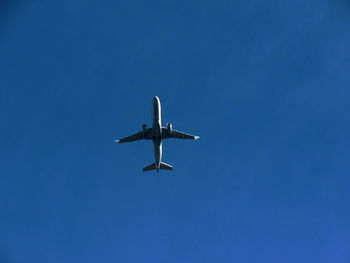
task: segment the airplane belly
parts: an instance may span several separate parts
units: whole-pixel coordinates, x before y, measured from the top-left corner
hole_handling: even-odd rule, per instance
[[[153,120],[154,124],[156,122],[160,122],[161,120],[161,107],[160,102],[158,98],[159,97],[155,97],[153,100]]]
[[[161,162],[162,154],[162,144],[161,140],[154,140],[154,155],[155,163],[156,163],[158,167],[160,163]]]

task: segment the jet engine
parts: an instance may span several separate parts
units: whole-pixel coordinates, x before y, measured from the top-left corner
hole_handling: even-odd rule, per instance
[[[171,133],[172,129],[172,124],[171,123],[167,123],[166,127],[167,127],[168,132]]]

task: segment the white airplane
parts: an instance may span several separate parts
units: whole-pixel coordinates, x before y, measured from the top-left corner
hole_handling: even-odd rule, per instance
[[[173,167],[171,165],[161,162],[162,154],[162,139],[172,138],[185,139],[191,139],[195,140],[200,138],[196,136],[178,131],[172,129],[172,123],[167,123],[166,127],[161,127],[161,106],[159,98],[157,96],[153,98],[153,121],[152,128],[147,129],[146,124],[142,124],[142,131],[127,137],[119,140],[115,140],[116,143],[121,143],[130,142],[143,139],[152,139],[154,148],[154,156],[155,162],[144,168],[143,167],[143,171],[157,170],[159,173],[159,169],[168,170],[173,170]]]

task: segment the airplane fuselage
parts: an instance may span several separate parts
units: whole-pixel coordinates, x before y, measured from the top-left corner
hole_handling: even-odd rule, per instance
[[[153,98],[153,106],[152,104],[153,112],[153,122],[152,126],[153,130],[153,136],[152,141],[153,139],[153,144],[155,164],[157,172],[159,171],[159,167],[161,162],[162,154],[162,137],[161,114],[161,106],[159,98],[157,96]]]

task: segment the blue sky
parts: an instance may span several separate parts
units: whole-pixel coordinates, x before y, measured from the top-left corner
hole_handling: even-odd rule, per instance
[[[350,93],[350,5],[345,1],[308,0],[284,1],[119,1],[65,0],[59,1],[19,0],[0,3],[0,208],[0,263],[31,262],[253,262],[350,262],[350,250],[349,135]],[[163,145],[163,161],[175,166],[174,172],[142,173],[141,169],[153,161],[151,142],[146,141],[117,145],[111,141],[141,130],[142,123],[151,124],[151,102],[155,95],[159,96],[162,106],[163,123],[172,122],[174,128],[201,136],[199,141],[165,141]]]

